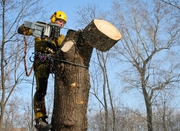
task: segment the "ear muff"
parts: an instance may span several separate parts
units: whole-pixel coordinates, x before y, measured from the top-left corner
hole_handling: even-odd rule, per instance
[[[50,20],[51,18],[51,23],[55,23],[56,19],[56,12],[51,16]]]

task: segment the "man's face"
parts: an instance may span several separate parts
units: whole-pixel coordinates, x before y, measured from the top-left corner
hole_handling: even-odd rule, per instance
[[[66,23],[65,21],[61,19],[57,19],[55,22],[55,24],[58,24],[62,29]]]

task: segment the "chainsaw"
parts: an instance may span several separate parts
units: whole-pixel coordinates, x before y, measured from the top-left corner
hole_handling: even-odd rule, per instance
[[[39,21],[35,22],[33,22],[25,21],[24,24],[25,27],[31,29],[32,35],[36,37],[44,38],[53,37],[58,38],[60,34],[60,30],[61,28],[58,24],[50,23],[47,24],[47,23]]]

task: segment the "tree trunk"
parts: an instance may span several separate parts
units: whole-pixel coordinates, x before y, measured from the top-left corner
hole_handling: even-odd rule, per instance
[[[147,123],[148,131],[153,131],[153,126],[152,119],[153,115],[152,110],[152,105],[149,99],[148,101],[146,100],[145,99],[146,103],[147,115]]]
[[[61,51],[59,55],[59,60],[63,60],[61,63],[57,64],[56,70],[55,83],[55,93],[53,113],[52,122],[53,127],[52,131],[85,131],[87,128],[87,121],[86,112],[88,103],[88,99],[90,86],[88,69],[89,63],[91,56],[93,47],[92,47],[80,40],[81,36],[81,32],[77,32],[70,30],[68,33],[64,42],[64,47],[67,43],[71,46],[69,50],[67,48],[63,48],[65,52]]]
[[[119,32],[116,32],[118,37],[114,37],[114,35],[108,36],[109,34],[103,30],[102,31],[103,26],[109,28],[110,31],[115,29],[108,23],[101,21],[96,20],[91,22],[83,31],[77,31],[69,30],[64,41],[62,45],[61,51],[59,51],[58,58],[56,62],[55,82],[54,99],[54,104],[52,120],[52,127],[53,125],[52,131],[87,131],[87,113],[88,99],[90,87],[90,80],[89,73],[88,69],[93,49],[93,47],[103,51],[109,50],[121,37]],[[110,29],[110,25],[113,28],[113,29]],[[95,24],[92,23],[97,23]]]

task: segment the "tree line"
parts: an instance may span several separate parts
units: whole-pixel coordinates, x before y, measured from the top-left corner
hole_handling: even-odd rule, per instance
[[[105,19],[113,23],[119,30],[124,38],[110,50],[106,52],[101,52],[95,49],[91,63],[90,75],[91,77],[91,86],[90,97],[94,102],[94,98],[96,101],[96,106],[91,106],[91,99],[89,102],[88,117],[89,119],[88,130],[107,131],[130,131],[149,130],[147,131],[159,130],[172,131],[180,129],[179,121],[178,104],[171,104],[175,102],[179,102],[178,92],[179,84],[179,45],[180,27],[179,10],[180,4],[178,0],[171,1],[171,2],[163,0],[139,1],[140,0],[134,1],[129,0],[125,1],[112,1],[112,11],[101,10],[94,4],[89,4],[84,7],[78,8],[77,13],[79,17],[77,17],[77,23],[80,23],[85,26],[94,18]],[[25,106],[23,115],[18,113],[17,102],[9,100],[10,96],[18,90],[23,82],[27,82],[24,76],[22,57],[23,47],[19,41],[23,42],[16,33],[17,26],[24,20],[24,13],[29,14],[28,17],[33,15],[33,13],[37,13],[39,8],[33,5],[38,1],[25,1],[21,9],[18,8],[17,3],[12,3],[7,6],[7,1],[1,1],[1,18],[2,37],[1,42],[1,102],[0,131],[6,128],[22,127],[22,120],[16,118],[23,118],[25,113],[27,117],[25,126],[29,130],[31,125],[30,119],[31,115],[30,113],[31,107],[29,107],[30,103]],[[122,91],[124,93],[135,92],[142,101],[142,108],[134,109],[124,106],[125,103],[118,98],[122,96],[114,95],[117,91],[121,95]],[[15,10],[18,10],[17,16],[12,23],[7,22],[10,18],[7,11],[11,12]],[[115,77],[116,78],[110,78],[111,68],[115,67],[115,65],[119,67]],[[28,5],[28,7],[36,7],[34,10],[26,10]]]

